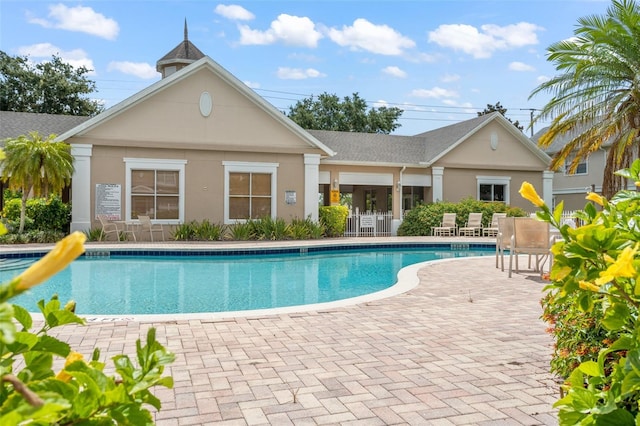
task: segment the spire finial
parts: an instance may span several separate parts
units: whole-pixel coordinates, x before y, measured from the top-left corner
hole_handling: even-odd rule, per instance
[[[184,28],[184,41],[188,41],[188,34],[187,21],[185,17]]]

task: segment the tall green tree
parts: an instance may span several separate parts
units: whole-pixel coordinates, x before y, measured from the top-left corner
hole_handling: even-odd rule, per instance
[[[325,130],[388,134],[402,125],[396,122],[404,111],[395,107],[368,108],[365,100],[355,93],[351,97],[347,96],[341,100],[337,95],[324,92],[316,98],[312,96],[299,101],[289,109],[287,116],[302,127],[309,130]]]
[[[95,83],[86,77],[90,70],[84,67],[75,68],[71,65],[64,62],[58,56],[53,56],[51,61],[33,64],[29,61],[27,57],[11,56],[0,50],[0,110],[8,111],[86,116],[96,115],[104,109],[100,102],[87,97],[96,91]]]
[[[506,116],[507,109],[503,107],[499,101],[495,105],[487,104],[487,106],[482,112],[478,112],[477,115],[480,116],[488,114],[494,112],[498,112],[501,114],[510,122],[517,128],[522,132],[524,128],[517,119],[515,122]]]
[[[37,132],[32,132],[27,136],[22,135],[17,138],[5,140],[4,149],[5,158],[0,162],[2,169],[2,181],[8,182],[10,189],[21,192],[21,208],[19,232],[23,232],[25,223],[26,211],[26,202],[31,193],[35,196],[46,195],[50,193],[60,193],[63,188],[70,184],[74,169],[70,145],[64,142],[54,140],[56,135],[51,135],[44,140]]]
[[[551,165],[552,169],[559,169],[571,153],[575,155],[569,169],[573,170],[593,152],[604,146],[609,146],[602,186],[604,196],[610,197],[623,187],[626,180],[613,172],[628,167],[640,143],[640,6],[633,0],[614,0],[603,16],[594,15],[580,18],[574,32],[575,37],[552,44],[547,51],[548,60],[553,63],[559,74],[534,89],[530,97],[546,92],[554,95],[533,120],[552,119],[552,124],[539,141],[539,146],[548,147],[556,138],[564,136],[568,138],[568,142],[554,157]]]

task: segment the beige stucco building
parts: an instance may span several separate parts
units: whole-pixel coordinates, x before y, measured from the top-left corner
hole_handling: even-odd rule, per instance
[[[532,210],[531,206],[517,192],[522,182],[530,181],[548,203],[552,202],[553,172],[548,172],[550,158],[519,130],[497,112],[413,136],[317,131],[306,131],[189,42],[185,31],[185,40],[158,62],[157,68],[164,78],[100,114],[63,131],[58,138],[71,144],[76,168],[72,181],[72,230],[84,230],[98,226],[97,215],[104,214],[115,220],[135,221],[139,215],[147,215],[170,231],[172,225],[204,219],[217,223],[231,223],[264,216],[318,219],[318,205],[339,202],[337,194],[348,195],[354,209],[392,212],[396,229],[404,212],[420,203],[442,200],[455,202],[468,197],[483,200],[499,201]]]

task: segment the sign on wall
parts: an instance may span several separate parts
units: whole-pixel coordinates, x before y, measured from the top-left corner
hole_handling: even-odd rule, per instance
[[[340,191],[338,190],[331,190],[330,193],[330,203],[332,204],[336,204],[340,202]]]
[[[297,204],[296,203],[296,191],[288,190],[286,191],[285,192],[285,200],[286,204],[293,205]]]
[[[111,220],[122,220],[121,205],[121,184],[96,184],[96,191],[95,195],[96,205],[95,211],[96,219],[98,215],[102,215]]]

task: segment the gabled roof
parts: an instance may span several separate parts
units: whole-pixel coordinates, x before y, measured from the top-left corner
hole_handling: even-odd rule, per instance
[[[536,144],[517,128],[499,112],[493,112],[491,113],[482,115],[475,118],[420,134],[427,141],[427,145],[436,144],[431,151],[434,156],[429,160],[431,164],[441,158],[481,129],[490,123],[496,121],[501,124],[517,139],[528,149],[544,162],[548,166],[551,160],[548,155],[538,148]]]
[[[308,132],[338,153],[335,156],[322,162],[327,164],[338,163],[344,164],[381,165],[394,165],[418,167],[428,167],[466,140],[489,123],[497,120],[526,147],[542,160],[545,164],[549,164],[550,158],[543,152],[525,135],[497,111],[455,124],[436,129],[413,136],[398,136],[381,134],[311,130]]]
[[[245,84],[230,73],[209,57],[205,55],[203,58],[163,79],[158,81],[132,96],[124,100],[103,112],[80,125],[59,136],[59,139],[67,139],[84,134],[93,128],[125,112],[132,107],[144,101],[155,94],[187,78],[203,69],[208,69],[227,84],[235,89],[278,122],[290,130],[313,148],[317,148],[325,152],[328,157],[335,154],[332,150],[303,129],[284,114],[257,94]]]
[[[31,131],[36,131],[44,137],[54,134],[59,135],[90,119],[88,116],[80,116],[49,114],[20,112],[6,111],[0,111],[0,141],[9,138],[15,138],[21,135],[28,135]]]

